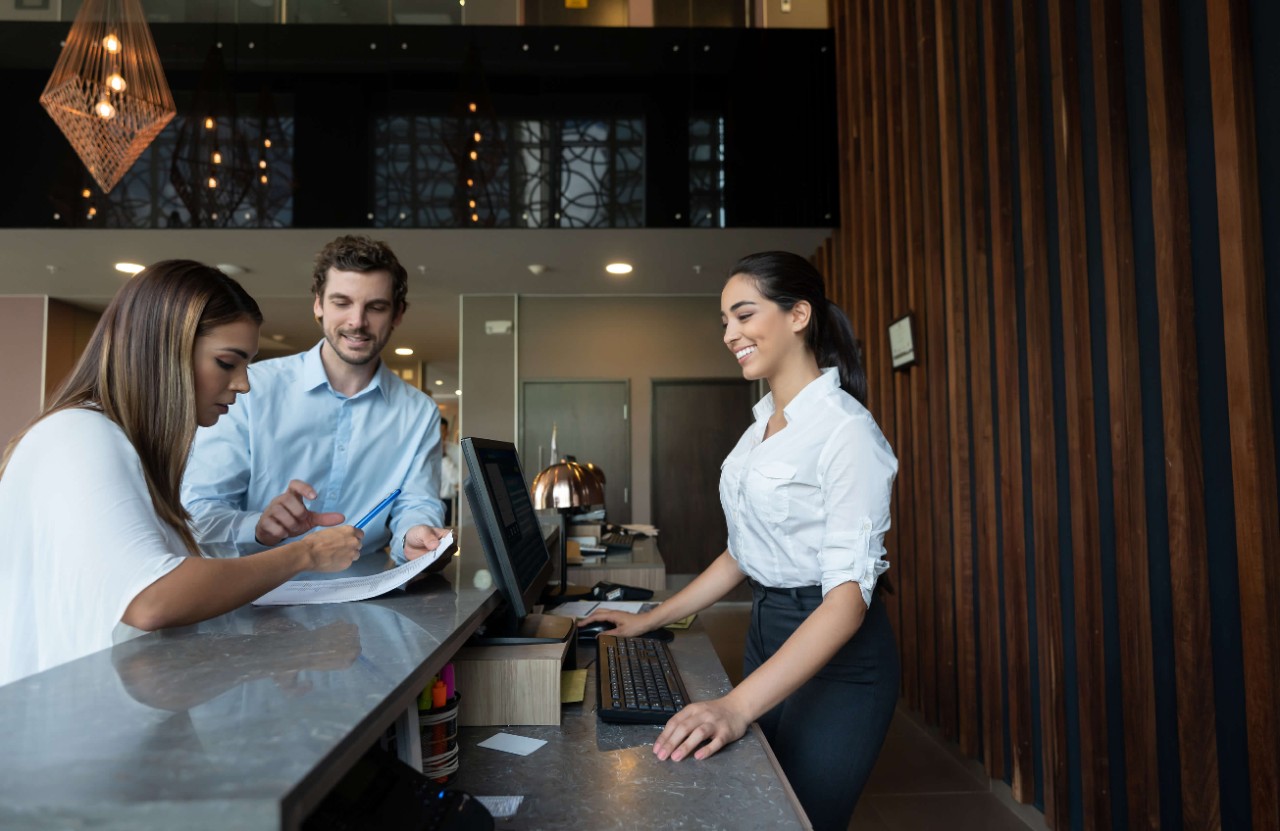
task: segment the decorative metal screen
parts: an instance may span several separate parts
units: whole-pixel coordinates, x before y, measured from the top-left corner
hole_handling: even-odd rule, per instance
[[[644,220],[644,132],[641,118],[502,119],[491,125],[479,152],[489,154],[481,188],[468,193],[452,147],[457,131],[450,116],[392,116],[379,119],[375,127],[374,223],[391,227],[642,227]]]
[[[725,227],[725,170],[724,118],[720,117],[689,119],[689,222],[692,227]]]

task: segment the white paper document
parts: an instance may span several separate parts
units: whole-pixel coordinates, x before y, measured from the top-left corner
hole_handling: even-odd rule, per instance
[[[325,580],[296,580],[287,582],[254,601],[252,605],[297,605],[356,601],[378,596],[404,585],[447,553],[453,547],[454,535],[449,532],[434,551],[394,568],[371,575],[352,577],[342,577]]]
[[[548,613],[564,616],[579,618],[585,617],[597,610],[614,610],[635,613],[640,613],[646,604],[642,601],[571,601],[551,608]]]

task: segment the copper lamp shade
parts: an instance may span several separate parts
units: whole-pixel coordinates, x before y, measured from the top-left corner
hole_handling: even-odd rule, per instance
[[[538,509],[550,509],[567,510],[578,507],[603,504],[604,494],[600,480],[587,468],[575,462],[563,461],[546,468],[535,477],[532,487],[533,505]]]
[[[583,466],[590,472],[595,475],[598,480],[602,490],[602,492],[607,482],[605,474],[602,470],[591,462],[587,462]]]

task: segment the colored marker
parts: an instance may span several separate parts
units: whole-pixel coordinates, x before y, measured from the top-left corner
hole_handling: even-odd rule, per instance
[[[384,509],[402,492],[398,487],[353,526],[357,529],[361,529],[367,525],[372,519]]]

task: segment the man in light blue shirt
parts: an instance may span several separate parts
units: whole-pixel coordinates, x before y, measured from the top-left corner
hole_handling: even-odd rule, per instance
[[[407,307],[407,272],[386,244],[360,236],[342,236],[318,253],[313,278],[314,312],[325,337],[307,353],[259,362],[249,367],[251,389],[214,427],[198,429],[182,489],[182,501],[192,516],[197,541],[208,556],[251,555],[320,528],[356,520],[398,487],[403,492],[365,528],[362,554],[389,546],[398,563],[435,550],[443,533],[444,506],[438,495],[441,459],[439,410],[430,397],[406,384],[381,362],[380,355]]]

